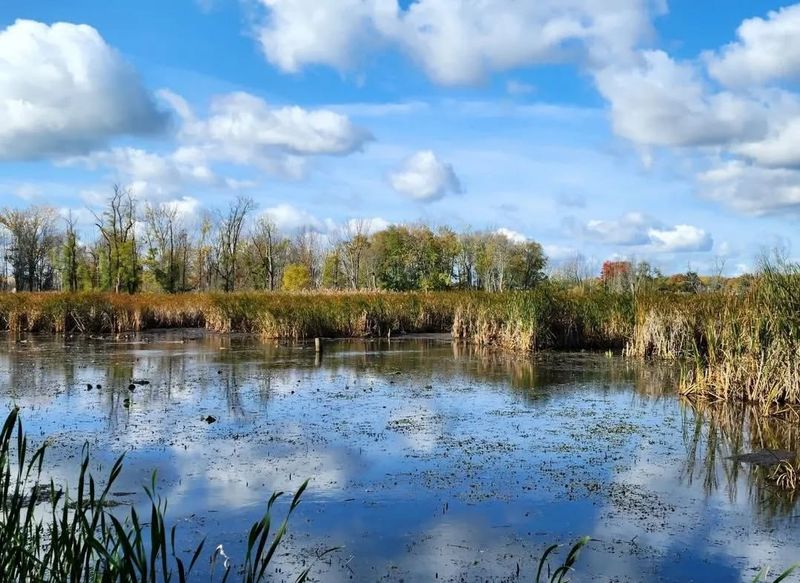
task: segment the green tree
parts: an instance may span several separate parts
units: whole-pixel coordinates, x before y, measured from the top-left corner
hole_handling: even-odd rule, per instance
[[[322,279],[322,287],[329,289],[342,289],[348,285],[348,279],[345,275],[342,258],[338,248],[337,248],[326,254],[323,264]]]
[[[72,292],[79,290],[79,249],[75,227],[75,222],[71,211],[66,219],[66,230],[62,247],[62,279],[63,285],[68,290]]]
[[[299,291],[309,289],[312,283],[311,275],[307,265],[298,263],[285,266],[283,277],[283,289],[287,291]]]
[[[96,223],[105,243],[105,247],[100,255],[100,281],[103,288],[112,289],[117,293],[124,291],[135,293],[140,288],[141,276],[135,230],[136,220],[136,203],[130,191],[115,185],[107,206],[101,215],[95,215]]]

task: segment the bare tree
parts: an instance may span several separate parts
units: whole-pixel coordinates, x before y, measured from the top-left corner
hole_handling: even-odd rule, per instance
[[[246,217],[255,207],[255,203],[251,198],[240,196],[230,204],[226,215],[221,215],[220,220],[217,245],[218,249],[218,260],[215,267],[218,274],[222,281],[224,291],[234,291],[236,286],[237,264],[239,253],[239,249]]]
[[[79,249],[76,230],[76,222],[71,210],[65,218],[66,228],[63,247],[63,283],[69,291],[73,292],[78,290],[78,263],[79,259],[78,254]]]
[[[149,250],[149,257],[155,277],[159,285],[167,292],[175,292],[186,288],[186,264],[188,260],[188,235],[179,215],[177,206],[167,203],[163,203],[155,206],[149,204],[145,205],[145,219]]]
[[[349,285],[353,289],[358,289],[360,285],[363,258],[369,246],[369,241],[368,236],[370,228],[370,221],[365,219],[352,219],[341,229],[341,240],[339,245],[341,250],[342,265],[347,276]]]
[[[48,207],[31,207],[27,209],[6,209],[0,213],[0,224],[6,228],[10,235],[11,244],[7,251],[7,260],[11,265],[17,290],[25,289],[32,291],[53,288],[53,279],[55,271],[53,263],[53,253],[57,243],[57,234],[55,228],[56,211]]]
[[[136,202],[130,190],[114,184],[113,193],[106,208],[100,216],[94,213],[96,224],[106,244],[105,266],[101,264],[101,271],[104,276],[104,284],[118,293],[124,288],[129,294],[137,291],[139,284],[138,250],[136,246],[135,230],[136,218]]]
[[[260,265],[260,270],[263,275],[263,287],[271,291],[275,290],[280,280],[279,277],[284,259],[286,243],[281,237],[274,220],[268,215],[264,215],[257,220],[251,239],[252,245]]]
[[[595,277],[597,269],[590,260],[580,253],[576,253],[575,255],[566,259],[553,271],[552,275],[553,279],[559,280],[573,286],[584,287],[589,281]]]
[[[306,265],[311,281],[315,285],[319,283],[321,272],[320,266],[321,258],[321,241],[318,233],[307,227],[304,227],[299,230],[292,243],[291,248],[291,263]]]

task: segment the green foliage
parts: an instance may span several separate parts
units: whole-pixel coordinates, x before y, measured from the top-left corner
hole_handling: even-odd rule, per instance
[[[309,268],[304,264],[290,264],[285,267],[283,277],[283,290],[290,292],[295,292],[309,289],[312,284],[311,276]]]
[[[347,287],[347,279],[344,271],[341,257],[337,250],[329,253],[325,256],[322,273],[322,287],[326,289],[342,289]]]

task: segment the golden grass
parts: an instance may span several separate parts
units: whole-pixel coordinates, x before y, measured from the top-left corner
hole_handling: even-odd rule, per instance
[[[0,328],[14,332],[79,333],[117,333],[159,328],[201,327],[220,332],[249,332],[277,338],[298,338],[316,336],[366,336],[387,334],[391,330],[399,332],[449,331],[458,294],[388,293],[373,292],[367,293],[268,293],[246,292],[226,294],[219,293],[155,294],[122,295],[106,293],[40,293],[0,294]]]

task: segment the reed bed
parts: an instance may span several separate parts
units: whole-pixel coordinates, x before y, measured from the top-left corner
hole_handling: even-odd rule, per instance
[[[458,303],[454,314],[452,332],[454,338],[469,341],[481,346],[490,346],[518,352],[530,352],[541,349],[622,348],[633,329],[633,305],[631,296],[598,289],[586,292],[575,292],[544,284],[535,290],[491,295],[476,295]]]
[[[136,294],[126,295],[103,293],[34,293],[0,294],[0,329],[14,332],[73,333],[95,334],[133,332],[158,328],[185,328],[202,327],[219,332],[250,332],[273,338],[301,338],[319,336],[350,337],[384,335],[390,332],[431,332],[450,331],[454,306],[464,294],[452,293],[315,292],[303,293],[243,293]]]
[[[697,296],[660,296],[636,298],[636,324],[625,351],[629,356],[679,359],[684,363],[680,391],[691,398],[716,401],[741,401],[756,404],[764,415],[779,414],[799,419],[800,393],[800,271],[797,266],[765,264],[749,289],[742,293],[722,293]]]

